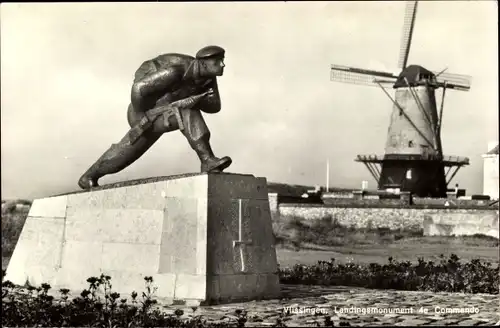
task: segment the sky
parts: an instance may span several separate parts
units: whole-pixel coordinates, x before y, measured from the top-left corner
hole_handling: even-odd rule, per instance
[[[232,156],[233,164],[225,171],[265,177],[272,182],[312,185],[326,185],[326,161],[330,162],[330,186],[360,188],[363,180],[369,181],[369,188],[375,188],[375,182],[363,164],[353,161],[357,154],[383,154],[392,105],[386,95],[378,88],[330,82],[330,64],[336,64],[381,70],[396,71],[405,7],[405,2],[350,2],[318,2],[64,3],[1,4],[1,168],[2,198],[37,198],[78,190],[77,182],[82,173],[113,143],[118,142],[128,130],[126,115],[134,73],[142,62],[163,53],[175,52],[193,55],[203,46],[215,44],[226,48],[225,71],[218,81],[222,100],[222,111],[204,116],[212,134],[211,143],[216,156]],[[461,169],[454,180],[470,194],[482,193],[482,154],[486,152],[488,141],[498,140],[498,30],[497,5],[495,1],[424,1],[419,4],[408,64],[419,64],[431,70],[472,75],[470,92],[450,91],[446,92],[442,138],[445,155],[468,156],[472,165]],[[147,177],[171,175],[200,171],[199,159],[179,131],[166,134],[141,158],[121,172],[101,179],[100,184]]]

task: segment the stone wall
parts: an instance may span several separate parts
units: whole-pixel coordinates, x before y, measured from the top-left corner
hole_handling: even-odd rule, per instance
[[[476,221],[481,222],[483,217],[498,216],[498,207],[490,209],[452,209],[448,208],[434,209],[413,208],[409,207],[405,208],[385,208],[363,207],[336,207],[323,205],[303,204],[278,204],[278,212],[280,216],[294,216],[310,220],[318,219],[330,216],[341,224],[348,226],[354,226],[358,228],[366,227],[414,230],[418,230],[422,229],[425,216],[440,214],[445,215],[449,213],[453,213],[460,216],[469,221]]]
[[[470,213],[464,214],[455,212],[430,214],[425,217],[423,224],[423,228],[424,236],[446,236],[459,235],[461,236],[479,234],[493,237],[500,238],[499,229],[499,222],[498,211],[491,211],[488,213]]]

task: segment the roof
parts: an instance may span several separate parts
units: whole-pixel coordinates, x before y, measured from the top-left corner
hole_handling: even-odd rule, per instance
[[[408,85],[413,86],[418,85],[423,83],[422,81],[433,79],[435,80],[435,74],[421,66],[417,65],[410,65],[405,68],[400,74],[397,79],[396,83],[394,84],[394,88],[403,87],[407,87]]]
[[[486,153],[488,155],[498,155],[499,153],[499,146],[498,143],[495,147]]]

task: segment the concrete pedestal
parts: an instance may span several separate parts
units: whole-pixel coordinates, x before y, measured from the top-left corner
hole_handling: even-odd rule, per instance
[[[219,173],[215,174],[196,174],[148,179],[105,186],[86,191],[35,200],[30,211],[8,267],[6,279],[18,284],[30,283],[35,286],[47,281],[55,289],[64,288],[77,292],[88,287],[87,278],[91,276],[110,275],[113,289],[126,297],[133,291],[140,293],[145,290],[144,276],[152,276],[157,287],[156,296],[166,299],[215,303],[278,297],[279,283],[266,180],[249,175]]]

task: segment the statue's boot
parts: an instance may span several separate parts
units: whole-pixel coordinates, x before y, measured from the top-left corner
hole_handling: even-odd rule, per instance
[[[201,113],[199,110],[188,110],[190,109],[181,111],[183,118],[185,128],[182,132],[188,141],[191,147],[197,154],[201,163],[201,172],[221,172],[225,169],[230,166],[232,162],[231,158],[226,156],[221,158],[215,157],[210,145],[210,133]]]
[[[89,172],[87,172],[83,175],[82,175],[78,182],[78,186],[83,189],[89,189],[94,187],[98,187],[98,179],[97,177],[93,177],[89,175],[88,176]]]
[[[225,169],[229,167],[233,161],[230,156],[225,156],[221,158],[215,157],[209,144],[204,145],[199,145],[199,149],[203,149],[203,155],[208,154],[210,155],[200,157],[201,165],[201,172],[221,172],[225,170]]]
[[[134,144],[130,144],[127,135],[118,144],[112,144],[110,148],[82,175],[77,184],[83,189],[87,189],[99,186],[97,181],[103,176],[119,172],[134,162],[148,150],[158,139],[162,135],[150,133],[146,136],[140,137]]]
[[[221,172],[232,164],[232,160],[230,157],[226,156],[219,158],[214,155],[210,145],[208,141],[203,139],[191,144],[192,148],[194,149],[198,156],[200,160],[201,164],[201,172]]]
[[[225,156],[221,158],[214,157],[207,160],[201,165],[201,171],[204,172],[221,172],[232,164],[232,160],[229,156]]]

